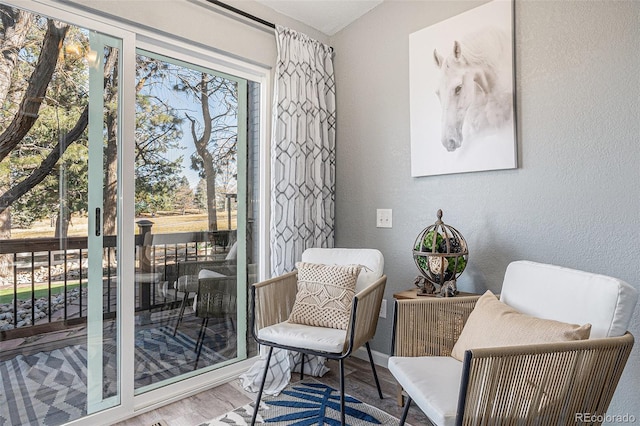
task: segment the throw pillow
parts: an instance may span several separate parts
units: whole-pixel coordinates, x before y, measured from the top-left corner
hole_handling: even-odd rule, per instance
[[[298,271],[298,289],[292,311],[289,317],[290,322],[314,326],[341,329],[347,329],[357,278],[361,269],[361,265],[326,265],[300,262],[296,264]]]
[[[465,351],[469,349],[520,345],[566,341],[588,339],[591,331],[591,324],[579,325],[570,324],[553,320],[541,319],[524,314],[501,302],[490,290],[479,298],[452,350],[451,356],[461,361],[463,360]]]

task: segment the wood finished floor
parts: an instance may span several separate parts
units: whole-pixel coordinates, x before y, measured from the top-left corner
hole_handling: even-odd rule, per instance
[[[161,408],[118,423],[117,426],[151,426],[161,421],[170,426],[195,426],[255,400],[255,394],[244,391],[237,380],[228,383],[171,404]],[[384,397],[383,401],[379,399],[374,381],[368,361],[352,357],[345,362],[345,392],[400,419],[402,409],[396,403],[396,383],[390,372],[385,368],[377,366],[377,371]],[[333,361],[328,361],[328,366],[332,370],[317,380],[335,388],[339,388],[338,363]],[[412,404],[407,422],[413,426],[426,426],[431,424],[420,410]],[[298,380],[300,375],[293,373],[292,381]]]

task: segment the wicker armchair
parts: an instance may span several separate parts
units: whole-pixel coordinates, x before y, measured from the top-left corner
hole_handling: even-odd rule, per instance
[[[384,260],[380,251],[371,249],[326,249],[314,248],[305,250],[301,261],[306,262],[331,265],[343,265],[356,264],[363,265],[356,284],[356,293],[352,304],[348,329],[344,330],[289,323],[288,319],[294,305],[297,289],[297,275],[296,271],[253,285],[251,302],[253,315],[251,328],[254,338],[258,343],[269,347],[266,364],[256,401],[251,425],[255,423],[272,352],[274,347],[302,353],[302,373],[304,369],[304,354],[320,356],[339,361],[341,408],[341,424],[345,425],[344,376],[344,359],[361,346],[366,346],[374,377],[380,398],[383,398],[368,342],[374,337],[387,277],[383,273]]]
[[[479,296],[436,299],[400,300],[396,301],[392,347],[393,355],[389,361],[389,369],[408,395],[400,425],[404,424],[410,403],[414,401],[433,423],[439,425],[512,425],[566,425],[579,423],[580,415],[605,415],[633,345],[633,336],[626,331],[638,297],[637,291],[628,284],[614,278],[548,265],[521,261],[510,264],[505,275],[501,297],[504,303],[528,315],[575,324],[592,324],[590,339],[557,343],[472,349],[465,352],[463,363],[451,357],[451,352]]]

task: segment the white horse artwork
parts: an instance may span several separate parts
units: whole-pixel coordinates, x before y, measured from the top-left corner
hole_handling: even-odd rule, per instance
[[[455,40],[448,56],[444,57],[434,48],[433,55],[435,64],[439,70],[439,78],[436,92],[442,109],[441,126],[441,143],[448,152],[453,152],[466,143],[498,131],[508,125],[512,126],[513,89],[510,76],[512,64],[508,37],[505,32],[492,28],[486,28],[466,35],[460,41]]]

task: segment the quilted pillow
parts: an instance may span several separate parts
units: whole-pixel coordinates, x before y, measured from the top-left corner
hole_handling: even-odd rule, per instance
[[[465,351],[469,349],[547,343],[588,339],[591,331],[591,324],[579,325],[570,324],[553,320],[542,319],[523,314],[500,301],[490,290],[479,298],[452,350],[451,356],[461,361],[463,360]]]
[[[328,265],[300,262],[296,264],[298,271],[298,288],[293,308],[289,318],[289,322],[314,326],[347,330],[357,277],[361,269],[361,265]]]

